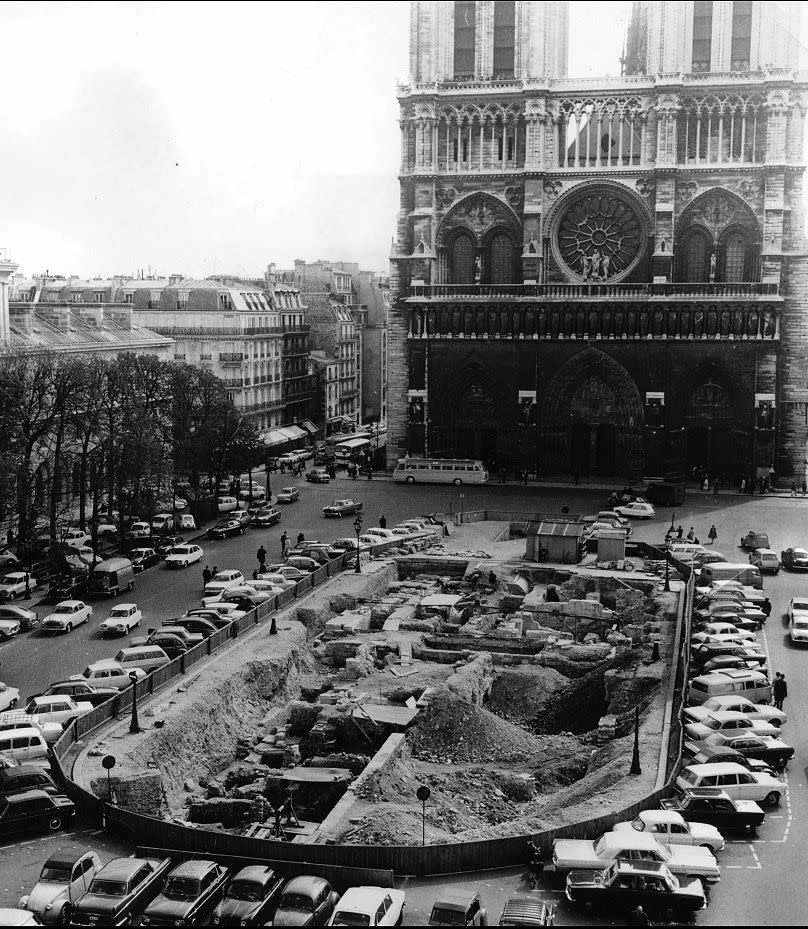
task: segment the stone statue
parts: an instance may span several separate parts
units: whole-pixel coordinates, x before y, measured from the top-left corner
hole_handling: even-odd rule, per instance
[[[601,274],[603,279],[606,280],[609,275],[611,257],[606,253],[602,258],[601,263]]]
[[[589,279],[591,272],[591,267],[590,258],[586,253],[582,257],[582,276],[585,282]]]
[[[715,252],[712,252],[710,257],[709,274],[709,280],[711,283],[715,281],[716,269],[716,256]]]
[[[481,260],[479,255],[475,257],[474,266],[475,284],[479,285],[481,282]]]

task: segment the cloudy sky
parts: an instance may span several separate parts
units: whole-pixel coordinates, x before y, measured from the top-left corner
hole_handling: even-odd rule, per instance
[[[135,272],[139,268],[197,276],[223,271],[259,274],[270,260],[289,267],[295,257],[357,259],[367,268],[384,271],[397,208],[398,131],[395,81],[408,78],[408,2],[284,3],[4,3],[0,3],[0,85],[3,89],[5,134],[0,151],[3,205],[0,215],[0,245],[25,271],[88,275]],[[616,73],[630,2],[571,2],[571,75]]]

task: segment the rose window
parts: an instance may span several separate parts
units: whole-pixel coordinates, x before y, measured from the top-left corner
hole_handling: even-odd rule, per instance
[[[586,191],[573,200],[563,213],[558,223],[556,237],[558,255],[568,271],[580,280],[596,282],[622,278],[629,273],[640,259],[645,241],[645,230],[638,210],[621,198],[616,190],[607,188]]]

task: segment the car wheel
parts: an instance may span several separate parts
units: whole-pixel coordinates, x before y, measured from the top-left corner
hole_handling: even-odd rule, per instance
[[[71,632],[73,627],[71,622],[66,625],[66,632]]]
[[[780,799],[780,793],[777,791],[771,791],[766,797],[764,802],[768,805],[773,806],[779,805]]]
[[[48,822],[48,829],[54,832],[60,830],[62,825],[62,821],[61,817],[57,816],[52,816]]]
[[[463,482],[461,478],[455,478],[452,483],[456,486],[461,486]]]
[[[406,483],[410,484],[414,484],[415,482],[415,478],[411,475],[410,475],[406,477]]]
[[[777,727],[777,728],[781,728],[783,724],[783,721],[779,719],[771,719],[769,721],[771,725]]]

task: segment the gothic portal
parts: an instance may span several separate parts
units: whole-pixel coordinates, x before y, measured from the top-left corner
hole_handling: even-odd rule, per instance
[[[399,89],[401,140],[401,204],[391,258],[389,464],[403,453],[484,458],[491,467],[513,466],[548,475],[576,473],[632,479],[703,467],[731,482],[775,466],[776,474],[802,476],[808,432],[808,388],[797,379],[807,353],[808,254],[803,237],[803,144],[808,87],[798,70],[799,4],[637,2],[626,35],[623,76],[581,81],[567,77],[567,5],[563,2],[412,3],[411,82]]]

